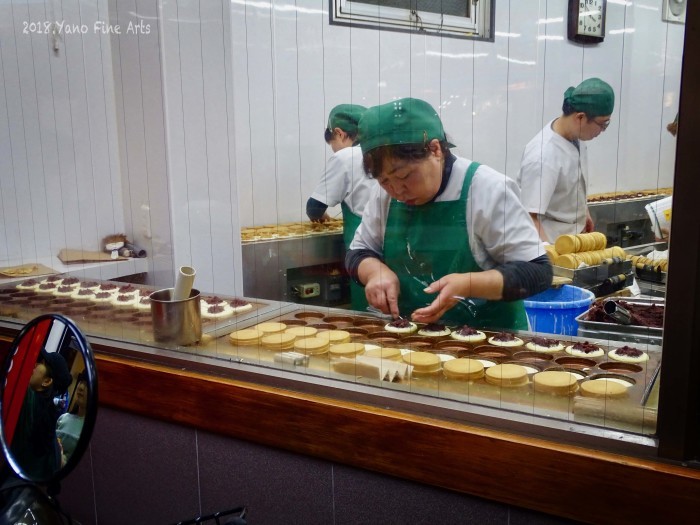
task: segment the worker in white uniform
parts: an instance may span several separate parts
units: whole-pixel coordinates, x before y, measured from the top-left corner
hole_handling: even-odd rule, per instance
[[[346,258],[349,273],[365,286],[367,300],[372,306],[393,317],[404,316],[419,322],[454,322],[480,328],[527,329],[528,325],[522,299],[548,288],[551,283],[552,269],[533,224],[521,203],[515,182],[490,168],[452,154],[440,118],[432,107],[423,100],[408,98],[369,108],[360,120],[359,137],[364,157],[365,171],[380,183],[372,193]]]
[[[344,242],[347,249],[361,220],[362,213],[372,187],[377,183],[365,174],[362,165],[362,152],[356,141],[359,119],[366,109],[363,105],[341,104],[331,109],[324,137],[326,142],[334,152],[327,162],[324,174],[307,202],[306,211],[310,220],[314,222],[324,222],[330,219],[327,213],[327,207],[341,204]],[[367,304],[363,289],[351,281],[350,289],[353,310],[366,310]]]
[[[517,180],[521,190],[521,200],[532,218],[542,240],[553,244],[559,235],[594,231],[594,225],[587,206],[588,160],[585,142],[594,139],[608,127],[614,107],[614,93],[610,85],[597,78],[589,78],[576,87],[570,87],[565,91],[561,116],[549,122],[525,147]]]

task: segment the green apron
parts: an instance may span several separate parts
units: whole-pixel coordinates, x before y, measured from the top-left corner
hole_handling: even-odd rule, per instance
[[[353,239],[356,230],[359,226],[361,222],[361,217],[352,212],[349,206],[343,201],[341,205],[343,220],[343,237],[346,250],[348,250]],[[350,280],[351,306],[352,310],[361,311],[366,311],[368,304],[365,293],[364,287],[355,282],[352,278]]]
[[[459,200],[428,203],[420,206],[409,206],[394,199],[391,200],[384,239],[384,251],[385,263],[397,274],[400,284],[399,310],[402,316],[409,316],[415,309],[427,306],[435,299],[436,295],[422,292],[427,285],[443,276],[454,273],[469,273],[482,271],[475,261],[469,245],[469,236],[466,225],[466,203],[471,182],[480,163],[472,162],[467,170]],[[444,314],[441,320],[445,322],[453,322],[479,328],[527,330],[528,324],[523,301],[506,302],[477,300],[477,304],[468,306],[460,302]]]

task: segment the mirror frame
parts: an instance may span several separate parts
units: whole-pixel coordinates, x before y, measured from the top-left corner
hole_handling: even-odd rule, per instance
[[[0,440],[4,457],[16,475],[26,481],[41,484],[51,485],[66,477],[75,467],[79,462],[87,448],[95,425],[98,403],[98,389],[97,374],[93,351],[84,334],[72,320],[59,314],[47,314],[36,317],[26,324],[15,338],[11,346],[0,373],[3,378],[7,376],[13,361],[20,347],[19,342],[32,330],[39,324],[48,320],[52,322],[59,321],[65,325],[65,331],[69,332],[74,338],[84,362],[85,367],[84,371],[88,387],[86,412],[79,440],[73,453],[68,459],[65,465],[56,470],[52,475],[45,479],[36,479],[28,476],[12,455],[10,448],[5,438],[5,426],[2,416],[5,408],[3,400],[6,386],[6,380],[0,381]]]

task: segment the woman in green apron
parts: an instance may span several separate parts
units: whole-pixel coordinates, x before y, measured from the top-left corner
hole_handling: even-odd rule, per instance
[[[362,164],[362,152],[357,143],[358,122],[366,108],[362,106],[350,104],[342,104],[333,108],[330,113],[324,139],[334,152],[327,162],[325,172],[308,201],[306,207],[307,216],[314,222],[324,222],[330,219],[326,212],[328,207],[341,204],[343,220],[343,233],[346,251],[353,238],[355,231],[360,224],[362,213],[372,187],[377,183],[365,174]],[[352,306],[353,310],[366,310],[367,304],[363,288],[353,281],[350,286]]]
[[[370,197],[346,258],[346,265],[352,277],[364,285],[369,304],[394,317],[409,317],[418,322],[441,321],[481,328],[525,330],[528,325],[522,299],[546,289],[551,283],[552,269],[533,224],[519,200],[516,182],[490,168],[452,155],[440,118],[432,107],[423,100],[408,98],[369,108],[360,120],[359,135],[365,171],[379,182]]]

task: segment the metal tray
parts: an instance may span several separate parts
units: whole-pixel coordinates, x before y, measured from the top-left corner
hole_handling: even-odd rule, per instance
[[[582,287],[586,287],[599,284],[609,277],[616,275],[629,273],[632,269],[632,265],[630,260],[623,260],[625,261],[616,262],[609,264],[603,264],[575,269],[570,269],[559,266],[553,265],[553,272],[555,276],[565,277],[572,279],[574,285]]]
[[[653,328],[636,325],[624,325],[613,323],[608,323],[586,320],[586,318],[592,307],[575,318],[578,324],[578,337],[605,339],[642,344],[661,345],[663,337],[663,328]],[[642,298],[619,298],[629,303],[647,306],[653,304],[664,305],[665,301],[661,300]]]

